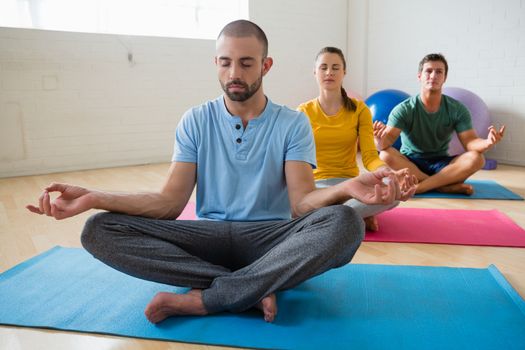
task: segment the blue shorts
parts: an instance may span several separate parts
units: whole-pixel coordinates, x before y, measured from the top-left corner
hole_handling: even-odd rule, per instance
[[[407,156],[407,158],[419,168],[423,172],[428,175],[433,175],[439,172],[445,167],[450,164],[450,163],[456,156],[443,156],[428,158],[411,157]]]

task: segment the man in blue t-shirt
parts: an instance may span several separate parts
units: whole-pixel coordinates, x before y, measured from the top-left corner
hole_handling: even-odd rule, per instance
[[[354,197],[365,203],[385,204],[408,199],[415,191],[415,178],[407,175],[401,180],[386,169],[367,174],[326,189],[315,190],[312,169],[316,164],[313,136],[306,115],[272,103],[263,93],[262,80],[274,62],[267,55],[267,40],[263,31],[252,22],[241,20],[228,24],[217,37],[215,61],[224,96],[191,109],[184,115],[176,130],[173,160],[166,183],[158,193],[116,193],[96,191],[64,184],[51,184],[41,195],[38,206],[28,205],[29,211],[62,219],[94,208],[109,211],[94,215],[87,222],[82,235],[82,243],[94,256],[110,266],[130,275],[158,282],[192,288],[187,294],[158,293],[146,307],[145,315],[153,324],[173,315],[203,315],[224,311],[238,312],[254,307],[263,311],[265,321],[272,322],[277,312],[276,291],[291,288],[309,278],[350,262],[364,235],[364,221],[350,208],[340,204]],[[176,220],[189,200],[196,184],[197,213],[199,221]],[[60,192],[58,199],[50,200],[49,192]]]
[[[387,126],[377,120],[374,124],[374,134],[381,158],[393,169],[407,169],[418,178],[416,194],[434,190],[451,193],[473,194],[473,186],[463,183],[467,178],[484,166],[484,153],[500,141],[504,133],[505,125],[498,130],[491,125],[487,139],[479,138],[472,126],[471,116],[466,107],[457,100],[442,94],[442,87],[446,80],[448,72],[448,63],[442,54],[429,54],[419,62],[418,78],[421,85],[419,94],[404,101],[395,107],[389,115]],[[448,147],[454,131],[457,135],[466,152],[456,156],[448,156]],[[402,145],[399,151],[391,146],[401,134]]]

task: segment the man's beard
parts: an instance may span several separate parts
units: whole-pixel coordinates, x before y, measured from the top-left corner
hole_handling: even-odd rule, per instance
[[[221,81],[221,86],[226,95],[233,101],[242,102],[246,101],[254,95],[260,88],[262,84],[262,74],[261,77],[256,80],[253,84],[249,85],[243,81],[238,79],[227,82],[229,83],[223,84]],[[228,90],[231,85],[239,85],[244,88],[244,92],[232,92]]]

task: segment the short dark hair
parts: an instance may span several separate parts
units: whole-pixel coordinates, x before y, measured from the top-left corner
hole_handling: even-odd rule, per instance
[[[321,55],[326,53],[330,53],[338,55],[341,59],[343,63],[343,69],[346,71],[347,66],[345,58],[343,52],[339,48],[333,47],[329,47],[329,46],[321,49],[318,53],[316,57],[316,61]],[[356,111],[357,107],[355,103],[353,102],[351,98],[349,98],[344,88],[341,85],[341,93],[343,100],[343,106],[348,110],[352,111]]]
[[[423,69],[423,65],[428,62],[431,61],[439,61],[445,64],[445,77],[447,77],[448,73],[448,64],[443,54],[439,53],[430,53],[432,54],[428,54],[419,62],[418,73],[421,73]]]
[[[223,36],[236,37],[242,37],[255,36],[259,42],[263,45],[263,58],[266,58],[268,54],[268,41],[266,36],[263,30],[259,26],[252,22],[247,20],[237,20],[227,24],[221,31],[218,36],[217,39]]]

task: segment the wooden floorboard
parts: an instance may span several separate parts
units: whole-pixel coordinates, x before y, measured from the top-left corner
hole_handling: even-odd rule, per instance
[[[47,217],[30,214],[25,208],[25,204],[36,203],[42,188],[54,181],[72,183],[91,188],[119,191],[142,191],[155,190],[161,187],[165,179],[169,163],[148,165],[0,179],[0,272],[55,246],[80,247],[79,236],[86,218],[94,211],[61,221],[54,221]],[[486,267],[491,264],[496,265],[518,292],[525,298],[525,248],[485,247],[450,245],[364,242],[354,258],[353,263],[469,267]],[[35,349],[98,349],[148,349],[225,349],[219,347],[75,333],[0,326],[0,349],[18,350]],[[481,210],[497,209],[510,217],[521,227],[525,228],[525,201],[489,200],[430,199],[413,199],[400,206],[418,208],[473,209]],[[525,168],[513,166],[499,165],[496,170],[478,172],[472,178],[495,180],[525,198]]]

